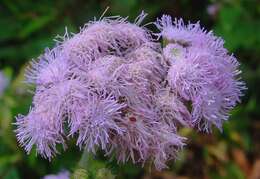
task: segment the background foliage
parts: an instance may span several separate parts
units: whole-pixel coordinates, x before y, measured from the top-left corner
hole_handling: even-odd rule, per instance
[[[85,22],[92,20],[94,16],[99,17],[108,5],[110,8],[106,15],[117,15],[128,16],[131,21],[144,9],[149,15],[145,22],[153,21],[164,13],[177,17],[183,17],[186,21],[191,20],[192,22],[200,20],[202,25],[209,29],[214,29],[215,33],[223,37],[226,41],[226,47],[239,59],[243,71],[242,75],[247,84],[248,89],[240,105],[232,112],[232,116],[229,122],[225,123],[223,132],[215,131],[210,135],[198,134],[188,129],[184,129],[179,132],[183,135],[189,137],[188,144],[176,162],[171,162],[170,167],[167,171],[157,172],[148,167],[142,168],[131,164],[117,165],[115,161],[109,161],[102,156],[92,159],[92,166],[86,167],[90,174],[94,171],[95,167],[106,166],[111,171],[100,171],[99,177],[105,175],[113,178],[114,173],[119,178],[160,178],[164,179],[177,178],[255,178],[259,177],[260,165],[260,107],[259,103],[260,99],[260,12],[260,2],[256,0],[225,0],[217,1],[195,0],[185,0],[179,1],[175,0],[95,0],[63,0],[50,1],[46,0],[37,1],[29,0],[22,1],[16,0],[0,0],[0,68],[11,81],[0,100],[0,178],[7,179],[30,179],[39,178],[50,173],[56,173],[63,169],[73,172],[77,167],[82,152],[74,147],[75,141],[71,142],[69,149],[56,157],[51,163],[35,155],[35,151],[28,155],[18,145],[13,131],[15,126],[11,124],[15,121],[14,117],[19,113],[26,114],[31,103],[31,95],[23,81],[24,68],[31,58],[35,58],[44,51],[45,46],[51,47],[55,44],[52,39],[58,34],[64,34],[66,25],[70,32],[78,32],[78,27],[83,26]],[[88,175],[77,168],[78,175]]]

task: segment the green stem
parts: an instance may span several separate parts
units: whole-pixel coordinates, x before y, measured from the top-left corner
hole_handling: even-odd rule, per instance
[[[90,161],[94,159],[93,158],[92,154],[91,154],[86,150],[84,150],[81,158],[78,164],[78,168],[81,168],[87,170],[88,166],[89,164],[90,166]]]
[[[108,168],[107,170],[105,163],[101,161],[99,161],[95,159],[93,154],[90,153],[86,150],[85,149],[80,160],[78,163],[77,167],[74,172],[72,178],[73,179],[114,179],[115,177],[111,172]]]
[[[85,150],[84,150],[81,158],[77,165],[77,166],[71,178],[72,179],[87,179],[89,178],[88,169],[91,164],[90,163],[90,158],[92,158],[91,154]]]

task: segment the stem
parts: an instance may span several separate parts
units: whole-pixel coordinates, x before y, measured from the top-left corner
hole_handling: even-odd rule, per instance
[[[78,168],[81,168],[87,170],[88,166],[89,164],[90,166],[90,162],[93,158],[93,156],[86,150],[84,150],[81,158],[78,164]]]
[[[105,163],[101,161],[99,161],[95,159],[93,154],[90,153],[86,150],[84,150],[84,151],[79,162],[78,163],[77,167],[74,172],[72,179],[114,179],[115,177],[111,172],[108,168],[107,170]]]
[[[87,150],[84,150],[81,158],[77,165],[77,166],[71,178],[72,179],[88,179],[89,177],[88,168],[89,168],[91,164],[90,163],[90,158],[92,157],[90,153],[87,152]]]

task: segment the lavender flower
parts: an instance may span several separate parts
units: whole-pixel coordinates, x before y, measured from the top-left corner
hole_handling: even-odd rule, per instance
[[[131,157],[133,161],[143,163],[149,159],[153,159],[158,170],[166,166],[165,162],[175,156],[178,149],[183,146],[183,139],[176,134],[176,128],[158,117],[158,111],[155,107],[156,101],[154,94],[161,86],[167,72],[167,65],[162,57],[160,45],[154,42],[149,31],[139,25],[146,14],[141,14],[136,20],[136,24],[131,24],[121,17],[111,18],[106,18],[86,24],[79,33],[71,37],[67,32],[52,50],[47,49],[45,53],[39,57],[39,61],[33,61],[26,74],[27,82],[36,85],[32,108],[27,116],[17,116],[17,124],[18,128],[16,131],[19,143],[29,152],[35,144],[38,153],[47,158],[52,158],[57,152],[56,145],[61,144],[66,148],[65,140],[70,137],[77,136],[77,145],[93,153],[100,147],[108,155],[112,155],[113,152],[118,153],[117,160],[125,162]],[[67,122],[70,129],[69,133],[65,133],[64,126]],[[177,119],[182,120],[180,114]],[[133,123],[134,118],[139,120]],[[161,131],[156,133],[154,129]]]
[[[62,134],[58,131],[61,129],[57,129],[53,123],[54,122],[49,120],[52,119],[52,121],[54,116],[49,116],[48,114],[40,112],[41,111],[36,111],[33,108],[27,116],[18,115],[16,124],[20,127],[16,130],[18,140],[21,145],[25,147],[25,150],[29,153],[34,145],[36,145],[36,147],[37,153],[41,154],[44,157],[49,159],[54,156],[54,155],[59,152],[56,150],[56,144],[63,144],[65,148],[65,145],[64,140]]]
[[[4,76],[3,72],[0,71],[0,97],[1,97],[9,82],[9,81],[5,75]]]
[[[163,88],[157,91],[156,95],[155,93],[156,107],[157,113],[159,114],[159,118],[163,121],[165,121],[168,125],[173,126],[174,129],[176,125],[180,124],[187,127],[192,127],[191,118],[189,111],[178,96],[172,92],[170,88],[168,86],[167,88]]]
[[[55,175],[53,174],[44,176],[43,179],[69,179],[70,177],[70,173],[67,171],[63,171],[59,172],[59,173]]]
[[[119,126],[118,122],[121,121],[120,111],[124,106],[123,104],[119,104],[112,96],[105,96],[106,94],[97,95],[95,94],[89,94],[84,100],[80,100],[76,102],[69,107],[69,111],[71,114],[70,119],[70,126],[71,130],[70,135],[78,134],[78,138],[77,143],[80,147],[84,146],[88,150],[95,153],[96,147],[100,146],[102,150],[107,150],[107,146],[110,142],[110,137],[113,135],[122,135],[124,129]]]
[[[227,120],[229,116],[229,111],[235,107],[236,103],[240,101],[240,96],[242,96],[242,92],[245,88],[244,83],[240,81],[239,74],[241,73],[238,68],[239,64],[234,56],[228,54],[226,49],[223,46],[223,40],[213,35],[213,32],[206,32],[198,23],[185,25],[182,19],[178,20],[172,21],[170,16],[163,16],[156,24],[161,31],[158,35],[163,37],[168,43],[164,49],[165,58],[170,61],[170,66],[167,77],[167,80],[172,90],[176,91],[183,101],[191,102],[191,107],[192,123],[201,130],[210,131],[213,124],[221,130],[223,120]]]
[[[165,162],[169,160],[174,159],[178,150],[182,148],[185,138],[178,136],[175,128],[160,120],[157,112],[149,102],[136,99],[135,103],[128,107],[122,121],[121,125],[128,129],[123,132],[123,135],[118,135],[113,138],[111,142],[111,146],[110,151],[106,154],[109,155],[114,151],[115,151],[118,162],[122,162],[124,163],[130,159],[131,159],[133,163],[139,163],[144,164],[147,160],[151,159],[154,163],[155,167],[158,169],[166,168]]]
[[[239,64],[233,56],[228,55],[227,51],[223,46],[223,40],[214,36],[212,32],[206,32],[198,23],[185,26],[182,20],[176,20],[173,24],[169,16],[164,16],[156,24],[161,31],[158,36],[164,38],[166,43],[164,48],[154,39],[150,31],[139,25],[146,15],[142,13],[133,24],[120,17],[109,17],[87,23],[78,34],[70,35],[67,31],[61,39],[56,39],[57,43],[53,49],[48,49],[36,60],[32,62],[26,73],[27,83],[35,85],[35,91],[31,110],[27,116],[19,115],[16,123],[17,127],[16,134],[19,142],[25,149],[29,153],[34,145],[38,154],[50,159],[58,153],[56,146],[61,144],[66,150],[66,140],[72,137],[77,137],[76,145],[94,154],[98,149],[102,149],[106,156],[115,156],[119,162],[130,161],[144,165],[146,161],[151,160],[157,169],[167,168],[166,162],[176,158],[178,150],[182,148],[186,139],[177,134],[180,127],[197,127],[202,130],[210,131],[212,124],[221,129],[222,121],[228,119],[228,113],[238,102],[245,85],[237,79],[240,72],[238,68]],[[65,125],[70,129],[65,131]]]
[[[212,31],[207,32],[205,29],[200,26],[199,22],[195,23],[189,23],[185,25],[183,20],[175,18],[173,22],[171,17],[164,14],[160,20],[159,18],[155,24],[160,31],[160,33],[154,34],[160,37],[161,37],[165,40],[166,44],[171,43],[175,43],[180,45],[184,47],[194,47],[198,48],[202,50],[210,50],[210,53],[218,55],[222,55],[227,53],[227,50],[223,47],[224,41],[220,38],[215,36]]]
[[[208,5],[206,11],[207,9],[207,12],[211,17],[216,18],[216,17],[218,14],[220,10],[221,6],[221,4],[215,2],[215,3],[210,4]]]

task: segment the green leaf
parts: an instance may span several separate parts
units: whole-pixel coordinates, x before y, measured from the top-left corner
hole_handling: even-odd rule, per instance
[[[27,25],[20,31],[19,36],[21,38],[25,38],[27,37],[38,30],[42,28],[52,21],[54,18],[55,20],[55,14],[53,13],[50,14],[45,16],[43,16],[36,18],[31,21],[29,21]]]
[[[12,167],[8,172],[3,178],[4,179],[20,179],[20,177],[19,177],[17,169]]]

